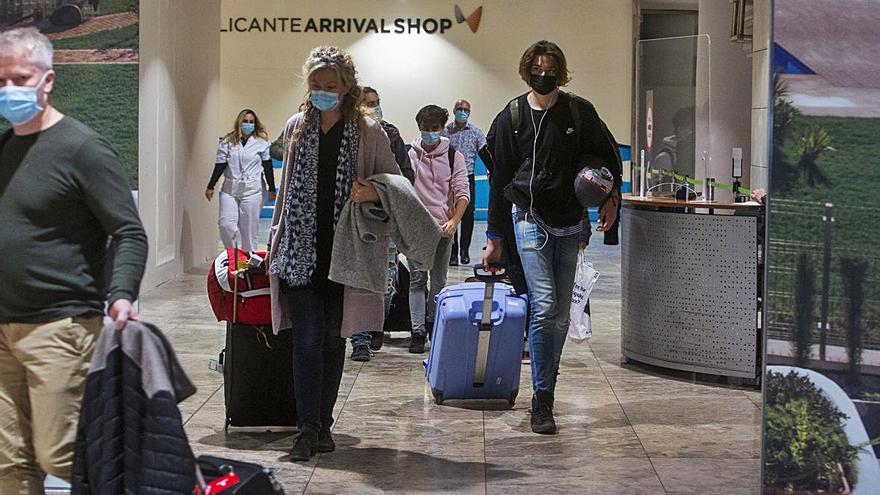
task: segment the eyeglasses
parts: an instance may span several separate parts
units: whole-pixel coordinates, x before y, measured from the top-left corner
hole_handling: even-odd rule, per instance
[[[454,108],[455,113],[456,112],[462,111],[468,113],[470,113],[470,109],[469,108],[461,107],[458,107]]]

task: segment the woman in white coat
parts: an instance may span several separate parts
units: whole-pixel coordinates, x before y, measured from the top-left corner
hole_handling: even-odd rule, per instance
[[[211,201],[214,194],[214,188],[220,176],[224,175],[224,182],[219,195],[219,218],[218,223],[221,240],[226,248],[234,247],[237,235],[242,250],[250,252],[257,249],[257,239],[263,196],[263,177],[268,188],[270,202],[275,200],[275,187],[266,129],[253,111],[245,108],[237,116],[232,131],[220,140],[215,166],[205,194],[206,198]]]

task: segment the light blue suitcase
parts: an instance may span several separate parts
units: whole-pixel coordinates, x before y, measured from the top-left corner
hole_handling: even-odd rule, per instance
[[[450,399],[506,399],[512,408],[518,395],[523,344],[527,313],[527,304],[524,298],[516,295],[512,287],[503,283],[497,283],[501,276],[480,275],[476,266],[475,273],[483,282],[472,282],[446,287],[437,295],[437,308],[426,374],[436,405]]]

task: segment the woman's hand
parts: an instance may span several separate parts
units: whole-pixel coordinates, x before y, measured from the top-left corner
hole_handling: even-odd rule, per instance
[[[207,190],[206,188],[205,195],[206,199],[210,202],[212,200],[214,193],[214,189],[210,188],[208,188]]]
[[[350,200],[355,203],[370,202],[378,203],[380,199],[373,185],[366,181],[365,179],[358,177],[356,182],[352,187],[350,196]]]
[[[277,195],[276,191],[269,191],[268,198],[270,202],[275,202],[277,197]]]

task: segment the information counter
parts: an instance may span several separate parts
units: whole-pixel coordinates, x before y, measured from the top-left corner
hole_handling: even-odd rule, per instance
[[[757,243],[759,223],[762,207],[748,204],[687,202],[671,199],[644,199],[624,196],[621,221],[622,239],[622,354],[625,359],[678,370],[754,380],[759,376],[760,339],[757,297],[758,278]]]

